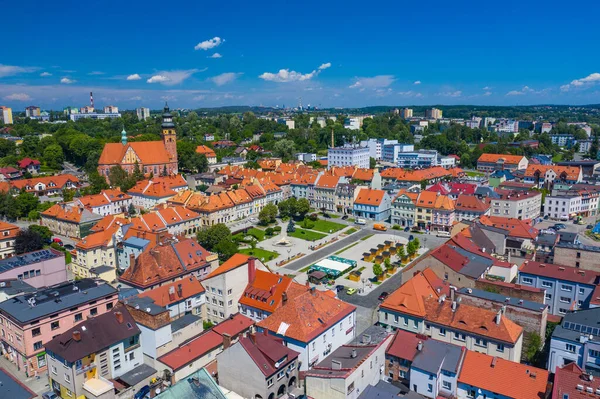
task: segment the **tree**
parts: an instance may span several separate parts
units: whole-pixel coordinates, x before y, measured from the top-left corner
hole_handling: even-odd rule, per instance
[[[420,243],[419,239],[415,237],[412,241],[415,248],[417,251],[420,247]]]
[[[131,203],[128,208],[128,214],[131,218],[132,217],[136,215],[136,210],[133,204],[134,203]]]
[[[525,351],[525,357],[530,363],[534,363],[538,355],[541,348],[541,338],[539,334],[535,332],[529,333],[529,341]]]
[[[283,217],[293,216],[295,212],[295,204],[292,204],[292,199],[295,203],[296,199],[292,197],[286,200],[282,201],[280,201],[277,205],[279,212],[280,216]],[[294,207],[294,210],[292,211],[291,207]]]
[[[35,225],[31,225],[30,224],[29,229],[37,233],[41,236],[43,242],[47,243],[51,241],[52,237],[52,233],[48,227],[46,226]]]
[[[416,252],[415,246],[414,245],[414,241],[410,241],[407,246],[407,252],[408,256],[412,258]]]
[[[391,271],[393,268],[391,261],[389,258],[387,258],[384,260],[384,264],[385,268],[387,271]]]
[[[17,236],[15,240],[15,250],[16,254],[21,254],[38,250],[43,248],[44,242],[41,235],[38,231],[29,229],[25,229],[20,231]]]
[[[307,198],[302,198],[298,200],[297,201],[296,212],[299,216],[302,220],[305,216],[310,210],[310,204]]]
[[[277,217],[278,212],[278,208],[276,205],[269,203],[261,210],[258,216],[258,218],[261,224],[265,225],[269,223],[274,222],[276,217]]]
[[[18,217],[24,217],[28,215],[31,210],[36,210],[40,202],[38,197],[31,193],[29,193],[22,191],[16,198],[16,202],[18,205]]]
[[[43,159],[48,167],[55,169],[60,169],[65,159],[62,147],[56,143],[45,148],[43,152]]]
[[[369,165],[370,169],[374,169],[376,167],[376,163],[377,163],[375,158],[371,157],[370,158],[369,162],[370,166]]]
[[[404,246],[402,245],[397,248],[397,256],[401,259],[406,257],[406,252]]]
[[[76,191],[75,189],[63,189],[62,193],[63,201],[65,202],[69,202],[73,201]]]
[[[382,275],[383,274],[383,270],[380,264],[374,263],[373,266],[373,274],[378,277]]]
[[[598,135],[594,135],[594,137],[590,147],[589,156],[592,159],[597,159],[599,148],[599,142]]]
[[[128,174],[119,164],[110,168],[108,178],[111,186],[116,187],[120,187],[125,184],[128,178]],[[121,191],[126,191],[125,189]]]
[[[204,154],[200,154],[196,152],[196,145],[191,142],[182,140],[177,142],[178,165],[180,169],[189,171],[198,172],[204,172],[208,170],[208,160]]]
[[[218,243],[227,239],[231,236],[231,232],[229,228],[224,224],[220,223],[212,226],[200,229],[197,233],[197,239],[201,246],[202,246],[209,251],[214,251]]]
[[[293,158],[294,152],[294,141],[289,139],[285,139],[278,141],[274,144],[273,149],[273,154],[276,156],[281,158],[285,162]]]
[[[99,194],[102,190],[110,188],[104,177],[99,174],[96,170],[95,170],[88,174],[88,179],[90,184],[90,188],[91,194]]]
[[[228,237],[218,242],[215,246],[211,249],[218,254],[220,260],[224,261],[230,258],[237,253],[238,249],[238,245],[229,237]]]

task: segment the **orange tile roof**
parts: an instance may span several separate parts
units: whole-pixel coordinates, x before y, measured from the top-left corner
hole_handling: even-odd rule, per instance
[[[515,399],[528,399],[543,398],[545,394],[549,375],[548,371],[527,365],[514,362],[472,351],[467,351],[463,363],[462,368],[458,377],[458,382],[488,391],[500,396]]]
[[[138,182],[135,186],[128,191],[129,194],[138,195],[146,197],[161,198],[171,197],[176,195],[176,191],[163,182],[159,182],[144,180]]]
[[[463,304],[459,304],[454,312],[452,309],[452,302],[445,300],[440,303],[437,298],[429,297],[424,299],[425,320],[432,323],[448,327],[452,329],[463,331],[512,344],[516,343],[523,333],[523,328],[518,325],[503,315],[498,325],[495,321],[496,312],[474,306]]]
[[[91,229],[91,231],[96,232],[108,229],[109,228],[120,223],[122,225],[127,223],[126,219],[120,216],[114,215],[107,215],[95,224]]]
[[[138,294],[138,297],[148,297],[154,300],[154,303],[159,306],[165,307],[172,304],[180,302],[188,298],[194,297],[204,292],[205,290],[201,283],[193,275],[180,280],[164,285],[152,289]]]
[[[76,243],[75,248],[82,250],[87,250],[95,248],[108,246],[114,235],[118,230],[120,226],[114,225],[113,226],[105,230],[100,231],[90,234],[84,238],[80,241]]]
[[[281,306],[283,301],[283,295],[286,295],[288,301],[296,298],[291,296],[295,293],[299,293],[304,286],[294,282],[290,277],[261,270],[256,270],[254,281],[249,283],[239,301],[240,304],[259,309],[271,313]],[[300,289],[288,289],[293,285],[297,285]]]
[[[365,169],[357,168],[352,178],[355,179],[367,182],[373,181],[372,180],[374,176],[374,169]]]
[[[418,316],[425,317],[425,310],[424,299],[427,297],[438,298],[438,293],[429,281],[439,280],[434,272],[432,277],[429,273],[433,273],[427,268],[430,279],[428,279],[426,274],[422,272],[412,277],[396,290],[389,295],[379,307],[382,308]]]
[[[316,188],[331,189],[335,189],[336,188],[340,178],[337,176],[327,175],[323,175],[321,176],[320,176],[316,184],[315,185]]]
[[[0,230],[3,234],[4,235],[0,235],[0,240],[3,240],[11,238],[15,238],[18,234],[20,230],[21,229],[17,226],[6,222],[0,221]],[[5,232],[9,233],[5,236],[4,234]]]
[[[485,200],[479,200],[476,196],[472,195],[460,194],[457,199],[455,205],[456,210],[466,211],[470,211],[485,212],[490,208],[490,202]]]
[[[504,229],[509,231],[509,236],[530,239],[535,239],[538,235],[539,231],[531,225],[531,220],[521,220],[514,218],[508,218],[496,216],[486,216],[484,215],[479,218],[480,222],[485,225]]]
[[[202,154],[206,156],[208,158],[212,158],[216,157],[216,153],[210,148],[204,145],[199,145],[196,149],[196,153]]]
[[[236,253],[230,258],[209,274],[206,279],[214,277],[247,264],[250,256],[242,254]]]
[[[436,192],[428,191],[422,191],[419,193],[415,206],[423,208],[427,208],[443,210],[454,210],[454,201],[449,197],[445,195],[442,195]]]
[[[222,346],[223,344],[223,337],[211,329],[188,341],[184,344],[160,357],[156,360],[166,365],[175,371],[179,370],[194,360],[200,358],[210,352]]]
[[[135,142],[131,142],[125,145],[121,143],[106,143],[98,162],[99,165],[106,165],[121,164],[126,153],[129,148],[133,150],[139,159],[141,164],[146,165],[161,164],[171,162],[172,160],[170,155],[166,149],[164,142],[162,141]]]
[[[520,155],[496,154],[483,154],[479,157],[478,162],[495,163],[502,159],[503,159],[505,164],[518,164],[525,157]]]
[[[53,189],[61,189],[69,182],[76,184],[80,182],[78,178],[70,174],[62,174],[53,176],[41,177],[26,179],[16,180],[10,181],[10,185],[15,188],[19,190],[25,189],[27,186],[32,188],[26,191],[34,191],[33,188],[36,185],[40,183],[44,184],[47,189],[49,184],[54,183],[56,187],[50,187]]]
[[[252,202],[252,198],[251,197],[245,189],[241,188],[238,189],[229,191],[226,192],[226,193],[234,204],[237,205],[244,204]]]
[[[73,222],[78,223],[81,221],[82,213],[81,209],[77,207],[64,207],[59,204],[56,204],[51,207],[45,211],[40,214],[43,216],[50,217],[68,222]]]
[[[190,190],[182,190],[178,192],[177,192],[175,196],[171,198],[166,202],[169,204],[173,204],[186,205],[190,199],[194,194],[194,192]]]
[[[308,289],[296,297],[293,301],[289,301],[265,319],[261,320],[257,325],[274,333],[278,333],[286,323],[289,326],[282,335],[286,336],[299,341],[307,343],[314,339],[331,326],[344,318],[351,313],[356,311],[356,307],[325,294],[315,289]]]
[[[356,170],[356,166],[345,166],[341,167],[335,166],[328,170],[328,173],[335,176],[351,178],[354,174]]]
[[[543,179],[548,170],[552,170],[559,177],[564,174],[565,178],[569,180],[578,180],[582,172],[580,167],[569,166],[547,165],[529,165],[526,170],[524,176],[529,177],[535,177],[536,173],[539,173],[539,177]]]
[[[411,170],[399,168],[390,168],[386,169],[380,173],[382,178],[394,179],[400,181],[419,182],[423,180],[428,180],[437,179],[448,176],[452,176],[452,172],[441,167],[433,167],[429,168],[416,170]]]
[[[366,188],[362,188],[359,192],[354,202],[356,204],[375,206],[380,206],[386,193],[385,191],[381,190]]]

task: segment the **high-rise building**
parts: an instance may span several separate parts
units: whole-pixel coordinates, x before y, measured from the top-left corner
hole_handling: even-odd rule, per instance
[[[3,124],[12,124],[13,122],[12,113],[12,109],[8,107],[4,106],[0,106],[0,122],[1,120]]]
[[[136,113],[139,121],[144,120],[150,118],[150,110],[149,108],[141,107],[136,109]]]
[[[118,108],[117,106],[107,105],[109,106],[104,106],[103,111],[108,114],[113,114],[119,113]]]
[[[29,106],[25,108],[26,117],[32,118],[36,117],[40,117],[41,113],[41,111],[40,107],[34,106]]]
[[[344,146],[344,147],[329,148],[328,153],[328,167],[330,168],[335,166],[339,167],[348,166],[356,166],[360,168],[369,168],[370,164],[369,148],[367,147]]]
[[[404,108],[402,111],[402,118],[407,119],[412,118],[413,116],[413,109],[408,108]]]
[[[442,110],[435,108],[430,108],[432,109],[427,109],[425,112],[425,116],[426,118],[435,119],[441,119],[442,117]]]

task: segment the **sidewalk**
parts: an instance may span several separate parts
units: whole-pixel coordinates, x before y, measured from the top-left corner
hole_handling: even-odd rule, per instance
[[[0,357],[0,367],[4,369],[8,373],[10,373],[13,377],[21,382],[25,385],[31,390],[40,396],[44,393],[50,390],[48,378],[48,374],[46,371],[38,376],[40,378],[32,377],[26,377],[24,372],[19,371],[13,363],[1,356]]]

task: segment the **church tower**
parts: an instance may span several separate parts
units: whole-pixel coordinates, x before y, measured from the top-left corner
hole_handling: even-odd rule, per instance
[[[177,158],[176,135],[175,126],[173,122],[172,117],[167,103],[166,103],[163,111],[161,129],[162,127],[162,136],[165,147],[171,158],[171,161],[177,165]]]

